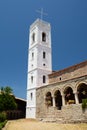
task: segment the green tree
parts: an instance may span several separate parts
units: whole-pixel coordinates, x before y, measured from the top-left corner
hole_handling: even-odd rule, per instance
[[[5,87],[1,87],[1,93],[10,94],[8,95],[13,94],[13,89],[12,91],[11,87],[7,86]]]
[[[11,88],[7,86],[8,87],[1,87],[0,100],[0,111],[14,110],[17,108],[17,103],[16,105],[14,94],[13,96],[12,89]]]

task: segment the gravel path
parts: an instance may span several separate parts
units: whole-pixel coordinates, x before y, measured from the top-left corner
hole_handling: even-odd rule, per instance
[[[22,119],[20,120],[8,121],[8,122],[3,130],[87,130],[87,124],[65,124],[51,123],[46,123],[33,120],[26,119]]]

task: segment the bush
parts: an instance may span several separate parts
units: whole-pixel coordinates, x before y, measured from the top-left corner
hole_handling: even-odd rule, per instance
[[[0,122],[4,122],[6,119],[6,114],[7,113],[3,112],[1,113],[0,114]]]
[[[4,127],[7,122],[7,120],[5,120],[5,121],[0,123],[0,130],[2,130],[3,126]]]
[[[82,109],[84,113],[87,108],[87,99],[82,99]]]

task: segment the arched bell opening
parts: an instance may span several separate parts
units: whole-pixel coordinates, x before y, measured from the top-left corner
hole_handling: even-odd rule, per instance
[[[45,42],[46,42],[46,33],[44,31],[42,34],[42,41]]]

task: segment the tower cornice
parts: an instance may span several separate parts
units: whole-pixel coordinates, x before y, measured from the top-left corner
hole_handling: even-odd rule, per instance
[[[39,42],[39,44],[37,43],[33,45],[29,48],[29,51],[36,47],[36,48],[40,47],[49,48],[50,49],[52,47],[48,46],[47,42],[44,46],[44,44],[40,44]],[[47,44],[47,45],[46,46],[46,44]]]
[[[38,18],[39,19],[35,19],[37,20],[32,24],[31,23],[30,29],[34,27],[36,26],[34,25],[40,25],[41,24],[48,25],[50,28],[50,23],[47,22]]]

